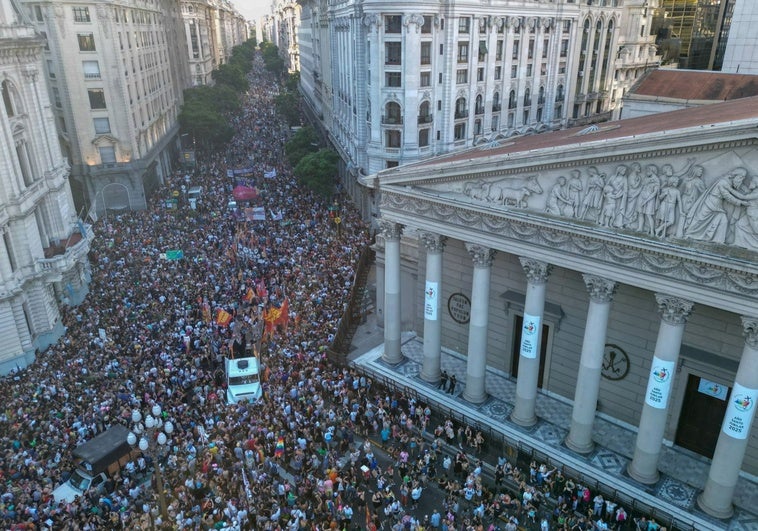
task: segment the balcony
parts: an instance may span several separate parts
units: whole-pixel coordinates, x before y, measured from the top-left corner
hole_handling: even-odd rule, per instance
[[[455,119],[459,119],[466,118],[469,116],[469,110],[467,109],[456,109],[455,114]]]
[[[43,249],[44,253],[44,258],[37,260],[35,264],[35,273],[57,277],[69,271],[76,266],[76,264],[84,259],[89,251],[90,247],[89,239],[92,238],[94,233],[90,227],[85,226],[86,235],[82,235],[79,230],[74,231],[66,240],[62,240],[56,245],[52,245]]]
[[[483,115],[485,112],[484,107],[482,106],[475,108],[475,115]]]
[[[425,124],[432,123],[433,119],[433,117],[430,113],[426,115],[419,115],[418,118],[418,124]]]
[[[402,125],[403,123],[403,117],[401,116],[397,116],[392,115],[388,116],[382,116],[382,118],[381,123],[387,125]]]

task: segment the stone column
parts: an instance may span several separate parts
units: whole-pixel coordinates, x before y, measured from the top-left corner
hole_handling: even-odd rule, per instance
[[[524,309],[523,325],[519,335],[520,339],[519,365],[517,377],[516,402],[510,419],[515,423],[522,426],[533,426],[537,421],[536,412],[536,400],[539,375],[542,323],[544,309],[546,284],[553,265],[534,259],[519,257],[527,279],[527,288]]]
[[[723,519],[731,517],[733,513],[732,499],[750,436],[752,422],[754,418],[758,399],[758,318],[742,316],[742,323],[746,339],[733,387],[730,394],[724,419],[704,490],[697,500],[699,507],[708,514]]]
[[[445,238],[437,234],[425,232],[419,236],[426,250],[426,276],[424,304],[423,362],[420,376],[425,381],[437,383],[440,377],[441,343],[441,306],[442,256]]]
[[[656,293],[655,297],[658,304],[661,321],[648,381],[646,393],[638,429],[633,460],[629,465],[627,471],[632,478],[642,483],[651,484],[658,481],[659,475],[657,468],[668,414],[667,409],[686,321],[691,312],[693,306],[692,302],[668,295]]]
[[[585,274],[583,278],[589,293],[590,301],[586,322],[580,364],[577,379],[570,431],[565,442],[566,446],[579,453],[590,453],[594,447],[592,432],[601,378],[601,373],[611,302],[617,286],[615,282],[597,276]]]
[[[474,266],[472,282],[471,307],[467,360],[467,369],[465,389],[462,398],[472,403],[483,403],[487,396],[485,385],[489,305],[489,299],[491,268],[494,255],[493,250],[477,244],[467,243],[466,247],[473,260]]]
[[[399,363],[403,358],[401,350],[401,315],[400,292],[400,238],[402,226],[394,222],[382,221],[381,228],[385,243],[385,282],[384,305],[384,352],[383,357],[386,362],[392,364]]]

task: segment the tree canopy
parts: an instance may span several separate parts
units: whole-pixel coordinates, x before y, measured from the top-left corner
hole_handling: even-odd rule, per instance
[[[304,157],[310,153],[316,152],[319,148],[319,139],[315,131],[312,127],[309,126],[300,128],[285,145],[285,152],[288,160],[294,168]]]
[[[329,149],[322,149],[314,153],[311,153],[302,158],[293,171],[299,183],[325,198],[329,198],[333,195],[335,188],[337,168],[339,157],[335,152]]]

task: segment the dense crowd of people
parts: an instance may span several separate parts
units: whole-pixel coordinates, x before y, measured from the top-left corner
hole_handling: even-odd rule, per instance
[[[404,396],[388,395],[364,375],[329,362],[326,355],[352,286],[359,254],[369,244],[369,233],[347,200],[340,203],[340,234],[328,213],[332,203],[299,186],[284,158],[283,147],[291,132],[275,113],[272,101],[280,86],[256,57],[243,113],[233,120],[237,134],[224,152],[202,156],[194,173],[174,173],[146,210],[107,215],[97,224],[92,244],[90,293],[81,305],[64,310],[65,337],[0,388],[2,434],[0,516],[4,529],[189,529],[323,530],[372,529],[512,530],[522,525],[543,529],[590,529],[604,518],[610,528],[622,522],[613,502],[589,500],[557,471],[536,464],[524,473],[502,458],[495,467],[494,485],[483,480],[483,463],[462,450],[482,451],[483,434],[448,422],[430,427],[431,410]],[[73,470],[72,449],[115,424],[131,425],[132,410],[144,411],[158,403],[176,428],[161,453],[166,509],[163,515],[155,483],[139,484],[137,474],[155,464],[143,458],[122,469],[106,491],[92,489],[72,502],[55,501],[53,491]],[[258,403],[226,404],[222,358],[235,354],[238,344],[260,355],[265,392]],[[257,189],[267,220],[250,221],[228,209],[238,168],[245,168],[245,184]],[[261,342],[266,312],[287,302],[287,318]],[[417,508],[427,489],[439,489],[446,501],[436,510],[424,514]],[[177,209],[162,200],[193,186],[203,186],[203,193],[192,209],[181,192]],[[215,317],[221,310],[231,315],[231,323],[221,325]],[[181,260],[166,260],[166,250],[182,250]],[[547,512],[544,498],[557,499],[556,512]],[[517,494],[503,487],[506,480],[521,486]]]

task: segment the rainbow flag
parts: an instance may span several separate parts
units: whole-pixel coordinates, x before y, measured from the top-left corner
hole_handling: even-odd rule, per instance
[[[275,457],[279,458],[284,456],[284,452],[285,446],[284,439],[283,437],[279,437],[277,440],[275,447]]]

